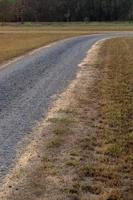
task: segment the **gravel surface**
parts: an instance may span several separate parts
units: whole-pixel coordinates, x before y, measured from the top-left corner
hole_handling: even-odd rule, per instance
[[[46,115],[49,106],[52,105],[53,96],[62,92],[65,87],[69,84],[71,80],[75,78],[76,73],[78,69],[78,65],[86,55],[86,53],[91,46],[97,41],[107,36],[103,35],[93,35],[91,36],[82,36],[65,40],[55,43],[49,47],[43,48],[39,50],[32,54],[28,54],[16,61],[8,65],[4,68],[0,70],[0,182],[2,182],[3,177],[7,174],[9,169],[15,164],[17,154],[24,146],[23,141],[21,145],[20,144],[24,137],[28,136],[29,132],[31,132],[33,125],[43,117]]]

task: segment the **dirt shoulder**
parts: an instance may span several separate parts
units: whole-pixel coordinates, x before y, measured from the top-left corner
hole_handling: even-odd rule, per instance
[[[76,79],[55,103],[55,106],[49,112],[47,119],[41,121],[33,132],[37,135],[34,141],[30,144],[21,158],[13,172],[6,178],[5,183],[0,193],[0,199],[7,200],[58,200],[131,200],[133,195],[132,190],[133,182],[132,169],[133,159],[132,155],[133,139],[131,119],[132,115],[132,102],[131,83],[132,73],[131,64],[133,63],[131,54],[133,51],[131,43],[133,44],[133,39],[112,39],[105,42],[99,42],[93,46],[87,57],[80,66],[80,69]]]

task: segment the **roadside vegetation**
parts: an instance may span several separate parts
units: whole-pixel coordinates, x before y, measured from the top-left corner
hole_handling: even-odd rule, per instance
[[[82,23],[79,22],[75,23],[26,23],[22,25],[15,23],[9,23],[1,26],[0,29],[0,64],[17,56],[19,56],[29,51],[40,47],[48,44],[55,41],[75,36],[90,34],[112,31],[132,31],[133,27],[132,23],[126,22],[121,22],[107,23],[103,22],[99,23],[95,22],[91,23]]]
[[[39,32],[34,33],[34,31],[30,31],[30,33],[25,31],[23,32],[19,32],[15,31],[15,33],[8,32],[4,33],[1,33],[0,31],[0,63],[2,63],[5,61],[10,60],[10,59],[21,55],[24,54],[29,51],[40,47],[46,45],[47,45],[52,42],[74,36],[77,34],[69,33],[62,33],[56,32],[58,33],[53,33],[45,32],[47,33]]]
[[[47,199],[54,200],[132,200],[133,194],[133,176],[132,172],[133,168],[133,93],[132,89],[133,87],[133,60],[132,56],[133,52],[133,38],[120,38],[118,39],[112,39],[108,40],[102,44],[101,48],[94,49],[82,65],[79,76],[73,86],[67,91],[59,102],[61,101],[54,116],[47,118],[48,126],[41,131],[42,139],[38,141],[37,160],[29,169],[22,168],[14,174],[7,185],[9,189],[8,195],[2,199],[19,200]]]

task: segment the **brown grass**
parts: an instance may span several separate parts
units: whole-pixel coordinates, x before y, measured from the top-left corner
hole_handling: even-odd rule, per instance
[[[53,23],[50,22],[46,23],[25,23],[24,25],[15,23],[8,23],[3,26],[0,27],[0,32],[1,30],[8,31],[26,31],[47,31],[53,31],[57,32],[62,31],[67,31],[71,32],[80,31],[101,31],[132,31],[133,29],[133,23],[131,22],[87,22],[67,22],[69,23],[63,22],[65,23],[61,22]]]
[[[8,60],[12,58],[23,54],[29,51],[40,47],[48,44],[52,42],[74,36],[79,35],[75,33],[51,33],[47,32],[45,33],[41,32],[37,32],[35,33],[34,31],[29,33],[25,32],[21,33],[23,32],[7,33],[9,32],[4,33],[0,33],[0,63],[1,63]]]
[[[82,65],[81,70],[73,86],[68,89],[61,100],[62,104],[58,108],[55,115],[49,119],[49,126],[42,131],[42,137],[37,149],[37,161],[30,170],[22,169],[17,172],[12,177],[7,185],[9,187],[8,194],[2,197],[5,200],[32,200],[36,199],[55,200],[132,200],[133,194],[133,176],[132,172],[133,162],[132,150],[133,150],[132,110],[133,106],[132,95],[132,81],[133,71],[132,67],[133,61],[132,57],[133,49],[133,38],[122,38],[120,39],[113,39],[106,41],[100,50],[95,48],[88,59]],[[62,106],[67,102],[66,106]]]
[[[77,36],[85,34],[95,33],[94,31],[90,31],[83,26],[84,27],[77,26],[75,28],[70,25],[69,25],[65,27],[58,24],[53,24],[49,25],[45,24],[41,25],[34,24],[28,25],[24,25],[11,24],[11,25],[0,26],[0,64],[10,59],[21,55],[29,51],[49,44],[56,41],[67,38],[75,36]]]
[[[37,24],[33,23],[27,23],[23,25],[13,23],[11,24],[5,24],[4,26],[0,26],[0,63],[4,63],[3,62],[15,57],[23,54],[29,51],[40,47],[48,44],[52,42],[66,38],[82,35],[89,34],[112,31],[132,31],[133,27],[132,23],[127,23],[129,22],[123,23],[99,23],[95,22],[97,23],[43,23]]]

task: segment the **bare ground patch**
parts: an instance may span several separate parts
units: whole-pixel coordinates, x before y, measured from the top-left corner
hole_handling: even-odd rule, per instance
[[[125,53],[132,50],[130,46],[132,39],[113,39],[106,42],[103,46],[101,42],[96,44],[89,53],[87,57],[80,66],[80,70],[75,81],[69,87],[61,96],[53,108],[49,113],[47,119],[39,124],[34,131],[37,135],[37,139],[28,147],[25,153],[21,158],[18,165],[5,181],[5,183],[1,191],[0,198],[4,200],[35,200],[33,199],[45,200],[131,200],[132,194],[132,142],[131,117],[131,88],[130,75],[132,71],[130,67],[131,60],[131,53],[126,60],[126,70],[122,60]],[[126,46],[126,51],[121,52],[121,44]],[[124,109],[118,109],[119,103],[122,103]],[[124,84],[120,84],[124,77]],[[119,58],[120,52],[123,56]],[[128,133],[127,128],[131,130]]]

